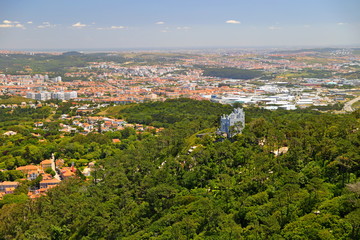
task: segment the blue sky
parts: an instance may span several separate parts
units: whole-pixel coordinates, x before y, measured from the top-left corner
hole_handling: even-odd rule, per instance
[[[110,0],[0,0],[0,49],[58,49],[62,48],[73,49],[96,48],[156,48],[219,47],[246,47],[269,46],[283,47],[298,46],[325,46],[360,45],[360,0],[354,0],[221,0]]]

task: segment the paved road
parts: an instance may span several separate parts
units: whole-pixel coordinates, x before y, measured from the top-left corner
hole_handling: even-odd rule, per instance
[[[353,104],[358,101],[360,101],[360,96],[356,98],[355,98],[350,101],[346,102],[343,108],[343,110],[347,112],[352,112],[356,110],[352,108],[352,104]]]
[[[51,161],[51,166],[52,170],[56,173],[55,174],[54,178],[60,180],[61,180],[61,179],[56,170],[55,163],[55,159],[54,154],[52,154]]]

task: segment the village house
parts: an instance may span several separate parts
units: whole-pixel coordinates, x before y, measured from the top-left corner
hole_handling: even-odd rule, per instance
[[[50,186],[58,185],[61,181],[57,179],[45,179],[47,180],[42,180],[40,183],[40,188],[44,188],[46,189]]]
[[[90,124],[86,123],[83,123],[82,126],[83,127],[85,132],[90,132],[94,130],[94,126]]]
[[[17,134],[17,132],[12,131],[8,131],[3,134],[5,136],[12,136]]]
[[[91,176],[91,173],[94,169],[95,164],[94,162],[90,162],[86,168],[82,171],[83,175],[87,177]]]
[[[42,180],[48,180],[53,179],[52,175],[51,174],[47,174],[46,173],[42,174]]]
[[[40,171],[39,167],[35,165],[27,165],[25,166],[21,166],[16,168],[16,170],[20,171],[24,174],[26,175],[30,172],[35,172],[39,173]]]
[[[61,168],[60,172],[60,176],[61,176],[63,180],[70,178],[75,176],[76,174],[75,175],[76,169],[73,167],[65,167]]]
[[[57,168],[62,168],[64,164],[64,160],[62,159],[57,159],[55,162]]]
[[[40,175],[38,171],[30,171],[29,173],[28,171],[27,178],[29,180],[34,180]]]
[[[6,190],[11,191],[11,190],[14,191],[11,189],[15,189],[19,186],[19,182],[3,181],[5,182],[1,182],[0,185],[0,192],[2,192],[6,193]]]
[[[9,188],[5,188],[5,194],[13,194],[16,188],[15,187],[11,187]]]
[[[44,170],[48,168],[49,168],[53,167],[50,165],[52,165],[52,161],[47,159],[48,160],[43,160],[40,164],[41,168]]]
[[[43,122],[35,122],[34,125],[36,127],[43,127]]]
[[[31,191],[28,192],[27,195],[30,199],[38,198],[39,197],[44,196],[47,189],[41,188],[43,189],[39,189]]]

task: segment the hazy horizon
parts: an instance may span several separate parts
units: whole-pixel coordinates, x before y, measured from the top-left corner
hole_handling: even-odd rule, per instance
[[[170,52],[193,51],[213,51],[217,50],[238,51],[255,51],[266,50],[270,51],[281,50],[295,50],[328,49],[326,48],[335,49],[356,49],[360,48],[360,44],[356,45],[349,45],[315,46],[237,46],[224,46],[202,47],[179,47],[157,48],[149,48],[145,47],[141,48],[95,48],[97,47],[91,48],[0,48],[0,51],[38,52],[71,52],[90,53],[113,52],[130,52],[128,51],[141,52],[151,51],[158,52]]]

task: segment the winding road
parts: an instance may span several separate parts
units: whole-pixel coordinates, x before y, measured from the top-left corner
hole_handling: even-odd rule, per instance
[[[51,159],[50,158],[51,162],[51,166],[52,170],[56,173],[55,174],[54,178],[60,180],[61,180],[61,179],[56,170],[55,161],[54,153],[53,152]]]
[[[360,101],[360,96],[358,97],[357,97],[345,103],[343,109],[346,112],[352,112],[356,110],[352,108],[352,106],[355,102]]]

